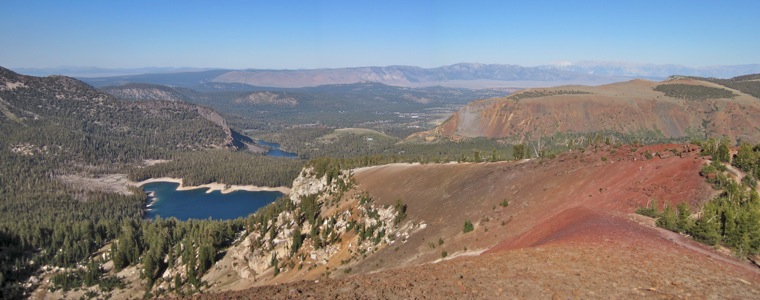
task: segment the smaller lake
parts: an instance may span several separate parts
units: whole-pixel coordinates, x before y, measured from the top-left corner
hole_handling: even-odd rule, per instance
[[[149,200],[145,218],[152,219],[159,215],[163,218],[175,217],[180,220],[197,219],[205,219],[226,220],[246,216],[271,203],[284,194],[276,191],[259,191],[255,192],[245,191],[239,191],[223,194],[219,191],[207,193],[208,189],[204,188],[182,191],[177,191],[178,183],[166,182],[153,182],[142,186],[146,192],[153,192],[153,196]]]
[[[267,142],[263,140],[256,140],[256,143],[263,146],[270,148],[266,154],[267,156],[284,157],[293,158],[298,157],[298,154],[289,152],[283,151],[279,149],[280,145],[277,143]]]

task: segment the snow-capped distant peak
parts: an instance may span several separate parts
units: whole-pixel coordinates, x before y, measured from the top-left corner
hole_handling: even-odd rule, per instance
[[[569,61],[555,61],[557,62],[553,62],[551,65],[558,68],[563,68],[568,67],[573,65],[573,63]]]

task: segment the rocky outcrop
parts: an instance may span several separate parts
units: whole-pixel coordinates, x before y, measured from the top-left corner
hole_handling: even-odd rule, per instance
[[[386,245],[405,241],[412,227],[401,223],[405,214],[399,207],[375,205],[371,198],[354,187],[351,172],[345,170],[329,182],[327,174],[317,178],[314,168],[306,167],[294,181],[291,190],[289,207],[261,223],[254,224],[238,244],[230,248],[224,258],[218,264],[220,269],[228,269],[240,278],[264,284],[274,279],[278,273],[289,272],[288,278],[306,278],[308,270],[319,270],[329,273],[329,266],[336,266],[336,259],[345,268],[360,261]],[[316,212],[311,211],[316,207]]]
[[[225,136],[224,142],[218,146],[225,148],[235,148],[233,138],[232,132],[225,119],[219,113],[214,110],[210,108],[197,105],[192,105],[199,114],[204,118],[208,120],[221,127],[224,132]]]
[[[321,193],[325,191],[328,186],[327,177],[325,176],[318,178],[312,174],[316,173],[313,167],[305,167],[293,182],[292,188],[289,197],[294,205],[299,205],[302,197]]]

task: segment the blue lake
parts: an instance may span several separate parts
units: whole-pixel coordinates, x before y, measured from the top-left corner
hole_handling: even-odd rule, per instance
[[[256,140],[256,143],[263,146],[270,148],[266,154],[267,156],[286,157],[293,158],[298,157],[298,154],[289,152],[283,151],[279,149],[280,145],[277,143],[267,142],[263,140]]]
[[[261,191],[255,192],[239,191],[223,194],[219,191],[207,193],[208,189],[204,188],[182,191],[177,191],[178,183],[164,182],[147,183],[141,187],[147,192],[153,192],[153,196],[149,200],[145,218],[152,219],[159,215],[163,218],[174,217],[180,220],[197,219],[207,219],[224,220],[244,217],[267,205],[284,194],[276,191]]]

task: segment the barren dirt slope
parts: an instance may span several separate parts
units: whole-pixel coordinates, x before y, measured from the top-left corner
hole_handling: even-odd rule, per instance
[[[725,269],[719,264],[709,259],[687,251],[674,251],[666,241],[657,245],[602,243],[581,245],[547,246],[520,249],[475,257],[460,258],[439,263],[392,270],[374,274],[356,276],[347,278],[302,282],[273,286],[267,286],[245,291],[215,295],[205,295],[198,298],[251,299],[273,298],[278,299],[393,299],[533,299],[550,298],[554,299],[677,298],[693,299],[710,298],[757,299],[760,295],[757,277],[735,269]]]
[[[659,204],[686,201],[696,207],[715,193],[697,173],[704,162],[691,145],[660,145],[633,149],[627,146],[567,153],[553,160],[471,164],[416,165],[398,164],[361,169],[354,173],[360,188],[367,191],[379,203],[393,204],[399,199],[408,205],[408,221],[423,224],[424,229],[412,234],[406,243],[385,248],[354,265],[350,273],[336,272],[331,277],[313,281],[302,281],[204,297],[263,298],[418,298],[422,299],[459,298],[534,298],[538,297],[591,298],[655,297],[660,298],[760,298],[760,274],[755,267],[673,233],[654,227],[651,219],[633,214],[637,207],[657,198]],[[474,232],[463,233],[464,220],[470,220],[475,226]],[[506,208],[500,204],[505,200],[510,204]]]

